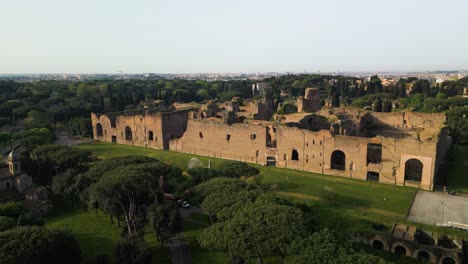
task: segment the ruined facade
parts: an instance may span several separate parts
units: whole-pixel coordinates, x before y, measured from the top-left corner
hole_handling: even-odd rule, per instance
[[[400,256],[405,256],[414,258],[424,262],[435,264],[446,264],[448,263],[459,264],[463,263],[463,254],[462,249],[464,241],[456,238],[450,238],[445,235],[424,231],[413,226],[409,226],[404,224],[395,223],[390,231],[388,235],[378,234],[380,235],[360,233],[354,234],[351,238],[353,242],[366,244],[377,250],[381,250],[388,251]]]
[[[320,109],[320,92],[318,88],[306,88],[304,97],[300,96],[297,101],[298,112],[300,113],[305,112],[314,112]]]
[[[335,108],[321,109],[314,114],[300,113],[277,117],[275,122],[247,119],[238,113],[236,120],[231,126],[215,118],[201,118],[198,114],[200,109],[170,109],[172,110],[142,110],[119,115],[91,114],[94,136],[97,140],[201,155],[293,169],[402,186],[411,186],[427,190],[433,190],[436,173],[440,164],[444,159],[447,146],[447,131],[444,125],[445,119],[444,114],[428,114],[408,112],[378,113],[346,108]],[[215,106],[210,102],[210,107],[200,107],[205,111]]]

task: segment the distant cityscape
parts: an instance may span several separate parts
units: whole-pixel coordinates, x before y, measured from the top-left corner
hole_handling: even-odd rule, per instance
[[[468,70],[456,71],[442,71],[429,71],[411,72],[397,71],[369,72],[302,72],[268,72],[246,73],[115,73],[63,74],[59,73],[49,74],[0,74],[0,80],[12,80],[20,82],[26,82],[46,80],[84,81],[97,80],[144,80],[167,79],[201,80],[214,81],[243,80],[262,80],[266,78],[282,76],[291,74],[295,75],[306,74],[337,75],[351,76],[359,78],[369,78],[373,75],[377,75],[385,80],[390,82],[395,81],[401,78],[414,77],[427,80],[432,83],[440,83],[451,80],[456,80],[468,76]]]

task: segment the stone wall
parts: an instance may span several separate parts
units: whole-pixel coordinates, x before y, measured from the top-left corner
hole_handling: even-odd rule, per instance
[[[431,191],[434,184],[434,176],[439,165],[443,161],[447,145],[447,134],[445,128],[438,132],[436,138],[421,140],[414,137],[395,138],[382,136],[372,137],[362,137],[350,136],[345,133],[333,134],[328,130],[313,131],[266,121],[253,120],[249,123],[237,123],[228,125],[210,120],[189,119],[189,111],[180,110],[171,112],[148,112],[130,115],[121,115],[115,118],[115,127],[111,127],[110,116],[91,114],[95,139],[110,142],[183,152],[268,165],[364,180],[371,180],[389,184],[412,186]],[[427,117],[410,114],[405,117],[409,125],[430,126],[433,132],[442,120],[435,116],[431,124],[427,122]],[[421,164],[420,170],[421,178],[416,181],[405,178],[407,162]],[[363,117],[362,113],[347,112],[347,114],[337,112],[336,117],[353,122]],[[392,124],[403,121],[401,113],[391,113],[385,122]],[[102,135],[98,135],[98,124],[102,126]],[[129,139],[125,130],[130,130],[132,135]],[[369,159],[368,152],[377,157]],[[372,151],[375,147],[377,152]]]
[[[304,112],[314,112],[320,109],[320,92],[318,88],[306,88],[304,97],[300,96],[297,101],[298,111],[299,113]]]

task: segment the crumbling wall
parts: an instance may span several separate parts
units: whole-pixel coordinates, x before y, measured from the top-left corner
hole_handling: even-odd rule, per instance
[[[209,120],[190,119],[188,110],[183,111],[163,112],[119,116],[115,119],[116,127],[112,129],[110,117],[103,115],[91,114],[94,135],[97,140],[112,142],[112,136],[116,136],[116,143],[166,149],[175,151],[262,164],[268,164],[288,168],[364,180],[376,180],[383,183],[413,186],[424,189],[431,190],[434,184],[434,176],[439,164],[443,159],[446,149],[446,130],[442,130],[434,140],[423,141],[413,137],[395,138],[379,136],[370,138],[351,136],[355,120],[362,120],[362,112],[336,112],[328,113],[330,117],[336,116],[336,121],[344,126],[337,129],[348,132],[333,135],[328,129],[313,131],[260,120],[229,125]],[[415,159],[422,163],[421,181],[416,182],[405,179],[405,171],[406,161]],[[368,161],[368,144],[380,146],[381,154],[377,161]],[[413,124],[427,125],[426,118],[422,119],[419,115],[410,115],[409,122]],[[401,114],[393,114],[387,123],[402,121]],[[96,126],[99,122],[103,128],[103,136],[97,137]],[[131,128],[133,138],[125,139],[125,127]],[[153,140],[149,139],[149,131],[153,132]],[[437,124],[437,119],[431,125]],[[348,122],[350,128],[344,123]]]
[[[298,111],[299,113],[304,112],[314,112],[320,109],[320,92],[318,88],[306,88],[305,91],[305,95],[304,97],[300,96],[297,101]]]

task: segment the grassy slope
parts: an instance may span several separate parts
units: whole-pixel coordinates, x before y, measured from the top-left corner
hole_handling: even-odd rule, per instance
[[[395,222],[406,222],[405,217],[410,205],[415,189],[356,180],[272,167],[261,167],[261,173],[264,177],[262,183],[280,196],[314,205],[318,208],[315,215],[322,226],[330,226],[357,231],[371,230],[371,223],[382,223],[389,226]],[[118,229],[109,224],[109,219],[105,217],[96,218],[92,212],[86,214],[78,211],[73,211],[65,214],[53,217],[47,220],[47,225],[51,227],[63,227],[71,229],[77,235],[84,252],[89,256],[97,252],[104,251],[113,254],[113,247],[118,239]],[[90,144],[78,145],[79,148],[91,151],[97,156],[104,159],[118,156],[137,155],[144,155],[154,157],[185,169],[191,157],[199,158],[206,165],[210,159],[214,165],[219,159],[188,154],[164,151],[130,146],[97,142]],[[201,263],[208,258],[211,263],[225,263],[226,256],[221,253],[200,249],[194,241],[190,245],[195,263]],[[196,221],[184,221],[185,237],[195,237],[206,225]],[[148,233],[146,237],[148,242],[154,246],[156,260],[162,258],[158,263],[168,263],[168,260],[161,256],[169,254],[160,250],[157,242]],[[328,202],[321,199],[324,187],[332,187],[337,193],[336,204],[332,205]],[[453,231],[424,225],[425,229],[442,232],[453,233]]]
[[[272,186],[279,195],[289,199],[325,206],[325,211],[335,211],[346,217],[353,215],[359,219],[364,218],[383,220],[389,225],[394,220],[403,220],[410,206],[415,189],[368,182],[306,172],[273,167],[260,167],[261,173],[264,177],[262,183],[268,187]],[[191,157],[197,157],[206,165],[210,159],[214,165],[219,159],[181,153],[157,150],[146,148],[97,142],[92,144],[77,145],[82,149],[91,151],[100,158],[106,158],[130,155],[146,155],[168,162],[185,169]],[[337,205],[327,206],[327,203],[320,199],[325,186],[332,187],[337,193]]]

